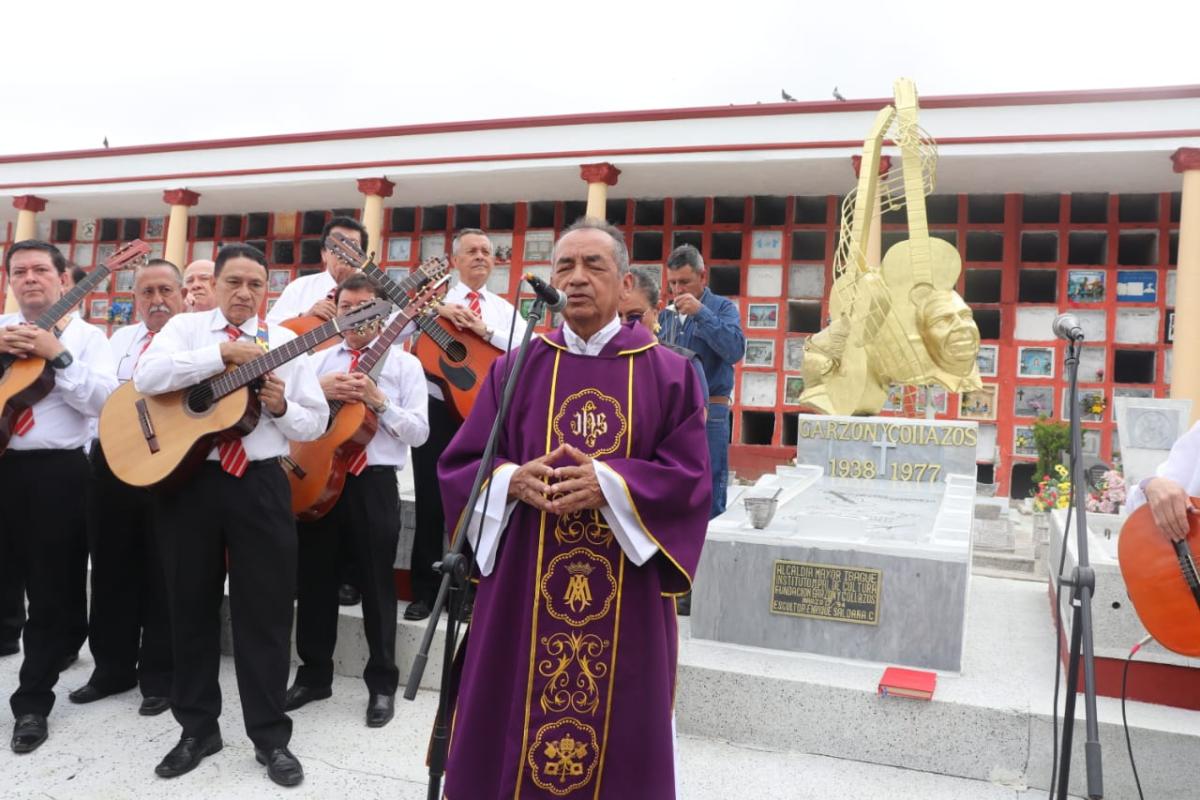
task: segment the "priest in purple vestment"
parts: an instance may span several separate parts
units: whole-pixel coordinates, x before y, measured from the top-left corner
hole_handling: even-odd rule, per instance
[[[497,800],[501,798],[604,798],[668,800],[675,797],[673,711],[678,640],[673,597],[689,590],[707,528],[712,491],[704,420],[705,398],[689,362],[665,348],[640,324],[621,325],[616,311],[631,282],[627,252],[620,232],[603,221],[581,220],[566,230],[555,246],[552,283],[567,296],[563,327],[533,341],[504,425],[490,479],[490,498],[482,495],[466,526],[480,576],[454,713],[445,789],[447,800]],[[439,471],[447,520],[460,520],[493,421],[510,355],[495,362],[472,412],[440,460]]]

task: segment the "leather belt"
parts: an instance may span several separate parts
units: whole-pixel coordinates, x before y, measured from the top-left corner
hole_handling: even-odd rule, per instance
[[[708,396],[708,403],[725,406],[731,406],[731,398],[723,396]]]

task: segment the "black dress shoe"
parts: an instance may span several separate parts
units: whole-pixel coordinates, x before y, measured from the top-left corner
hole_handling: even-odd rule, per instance
[[[357,605],[361,600],[361,594],[358,588],[350,584],[343,584],[339,587],[338,594],[339,605],[350,606]]]
[[[87,683],[77,689],[72,691],[68,694],[68,698],[72,703],[81,704],[91,703],[109,696],[126,691],[131,687],[114,692],[101,689],[90,683]]]
[[[321,688],[304,686],[296,684],[289,688],[286,693],[284,707],[286,711],[295,710],[311,702],[329,698],[332,694],[331,686]]]
[[[423,601],[418,600],[409,604],[405,610],[403,615],[405,620],[414,621],[424,620],[430,616],[432,610],[430,606]]]
[[[165,778],[173,778],[184,774],[196,768],[204,758],[220,751],[224,745],[220,733],[215,733],[203,738],[193,737],[183,737],[155,768],[155,773],[159,776]]]
[[[366,723],[369,728],[381,728],[391,721],[394,715],[394,695],[370,694],[366,715]]]
[[[20,652],[20,646],[18,641],[15,640],[11,641],[4,641],[0,642],[0,657],[14,655]]]
[[[138,713],[144,716],[155,716],[167,711],[170,707],[170,703],[169,698],[160,696],[145,696],[141,702]]]
[[[16,719],[11,744],[11,748],[14,753],[22,754],[31,752],[38,748],[46,739],[48,734],[47,716],[39,714],[21,714]]]
[[[255,748],[255,756],[258,763],[266,765],[268,774],[271,780],[279,785],[288,787],[297,785],[303,781],[304,776],[302,767],[298,759],[286,747],[274,748],[268,752]]]

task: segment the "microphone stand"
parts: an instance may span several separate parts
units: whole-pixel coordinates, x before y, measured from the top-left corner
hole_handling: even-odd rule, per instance
[[[474,557],[462,553],[468,535],[465,529],[473,515],[465,512],[461,516],[449,551],[435,567],[442,573],[442,579],[426,630],[412,665],[403,696],[407,700],[415,700],[425,670],[442,609],[446,606],[452,592],[457,596],[463,589],[473,565]],[[437,709],[430,745],[428,800],[440,800],[442,779],[448,750],[448,701],[460,620],[456,611],[462,604],[452,604],[447,626]],[[540,323],[545,310],[545,301],[537,295],[527,317],[524,335],[504,384],[500,405],[490,433],[465,507],[468,511],[476,506],[485,479],[491,475],[497,442],[516,386],[516,380],[523,366],[533,330]],[[483,517],[481,513],[476,540],[483,526]]]
[[[1086,727],[1085,756],[1088,799],[1097,800],[1103,797],[1101,755],[1097,718],[1093,643],[1092,600],[1095,588],[1095,573],[1089,562],[1086,516],[1086,482],[1082,471],[1080,415],[1078,400],[1078,368],[1082,337],[1073,337],[1068,340],[1066,361],[1069,390],[1071,456],[1071,501],[1074,505],[1077,560],[1070,577],[1059,575],[1056,601],[1065,585],[1071,587],[1072,622],[1063,728],[1061,743],[1061,768],[1058,776],[1057,799],[1067,800],[1079,669],[1081,660],[1083,665]],[[1066,548],[1066,531],[1061,545]],[[1061,613],[1060,602],[1055,613]]]

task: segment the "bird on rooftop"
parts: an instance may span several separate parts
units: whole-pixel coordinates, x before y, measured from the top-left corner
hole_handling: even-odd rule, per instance
[[[841,94],[836,86],[835,86],[832,93],[833,97],[838,101],[846,102],[846,98]]]
[[[796,98],[787,93],[786,90],[781,90],[781,96],[784,101],[789,102],[797,102]]]
[[[109,148],[109,142],[107,138],[107,136],[105,136],[103,140],[103,145],[105,149]]]

